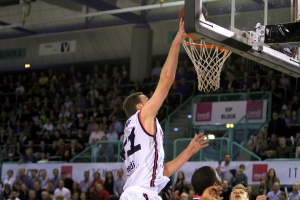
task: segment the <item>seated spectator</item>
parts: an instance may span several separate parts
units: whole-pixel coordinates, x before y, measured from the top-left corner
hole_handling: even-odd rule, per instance
[[[10,184],[6,183],[6,185],[5,183],[2,191],[2,195],[3,199],[10,199],[10,195],[12,190]]]
[[[45,131],[45,134],[41,136],[41,141],[42,139],[45,143],[46,144],[51,144],[54,138],[53,137],[50,132],[51,131]]]
[[[299,95],[297,94],[295,94],[293,100],[292,107],[292,111],[294,111],[298,112],[299,108],[300,108]]]
[[[17,120],[17,122],[13,129],[13,131],[16,135],[20,135],[22,131],[23,133],[24,130],[24,126],[22,125],[20,120]]]
[[[271,139],[268,145],[267,146],[265,153],[266,157],[269,158],[275,158],[276,156],[276,151],[279,146],[279,142],[277,137],[276,134],[272,134],[271,137]]]
[[[103,180],[101,179],[101,175],[99,171],[95,171],[93,175],[93,180],[91,184],[91,186],[94,186],[99,183],[99,184],[103,184]]]
[[[36,180],[35,182],[34,180],[34,188],[33,188],[35,191],[36,195],[36,199],[40,199],[41,200],[42,198],[42,189],[40,184],[40,180]]]
[[[51,145],[52,146],[48,148],[48,156],[55,156],[57,151],[57,147],[58,149],[57,145],[57,141],[55,140],[54,140]]]
[[[79,146],[77,141],[76,139],[72,139],[71,142],[70,151],[71,157],[73,157],[80,153],[84,148],[84,147],[80,145]]]
[[[280,136],[279,141],[280,146],[277,148],[276,153],[276,158],[292,158],[292,149],[291,147],[286,145],[286,141],[285,137],[281,137]]]
[[[300,198],[300,191],[299,193],[300,187],[299,182],[294,182],[292,190],[292,192],[288,194],[288,199],[291,200],[299,200]]]
[[[292,124],[295,124],[297,122],[293,120],[293,118],[291,110],[286,110],[285,121],[286,125],[289,126]]]
[[[75,128],[78,129],[87,130],[87,125],[84,120],[85,119],[81,117],[77,120],[79,121],[75,124]]]
[[[54,195],[55,187],[54,186],[54,182],[50,179],[47,185],[47,188],[44,190],[48,192],[51,197]]]
[[[26,149],[22,146],[21,142],[18,141],[16,144],[14,151],[14,157],[20,157],[23,153],[25,150]]]
[[[110,199],[109,192],[105,189],[104,188],[102,184],[98,183],[96,185],[96,189],[92,200],[100,200],[98,199],[104,200],[108,200]]]
[[[37,162],[37,158],[35,157],[32,149],[28,148],[26,151],[26,154],[24,158],[23,159],[21,158],[19,162],[30,163],[35,163]]]
[[[264,132],[260,131],[259,130],[256,137],[251,137],[250,141],[248,142],[248,146],[251,150],[253,152],[257,155],[262,158],[265,158],[265,153],[267,146],[267,139],[266,141]]]
[[[84,130],[85,130],[89,132],[93,132],[95,130],[95,126],[97,123],[95,121],[93,116],[90,116],[89,121],[89,122],[86,129],[81,129]]]
[[[81,191],[83,192],[87,192],[88,188],[91,186],[92,182],[90,179],[90,175],[89,171],[85,171],[84,174],[84,178],[81,182],[80,180],[79,186],[78,186]]]
[[[107,140],[110,141],[117,141],[119,137],[117,133],[117,132],[114,131],[114,126],[112,124],[109,126],[109,130],[106,134]]]
[[[61,105],[61,110],[59,114],[59,118],[69,118],[70,116],[70,114],[68,110],[67,109],[66,105]]]
[[[47,163],[49,161],[46,154],[43,152],[41,152],[39,157],[37,163]]]
[[[118,95],[116,91],[114,91],[113,94],[113,96],[110,102],[110,108],[114,108],[115,106],[120,107],[122,106],[122,99]]]
[[[277,183],[275,182],[280,183],[280,181],[278,177],[277,178],[276,173],[274,169],[272,167],[270,170],[269,168],[268,174],[266,178],[264,190],[263,194],[266,195],[270,190],[274,189],[274,184]],[[277,187],[279,185],[278,183]]]
[[[69,129],[66,130],[66,135],[64,137],[65,142],[67,145],[71,144],[72,139],[74,139],[74,135],[73,137],[71,130]]]
[[[8,170],[7,173],[7,179],[6,177],[3,181],[4,186],[5,184],[9,184],[11,187],[11,189],[16,179],[13,177],[13,171],[12,170]]]
[[[25,184],[27,185],[29,178],[25,173],[25,168],[22,168],[18,170],[18,173],[16,177],[16,180],[20,185]]]
[[[7,141],[5,142],[9,145],[15,145],[17,142],[17,138],[16,138],[12,129],[9,129],[8,134]]]
[[[252,81],[249,77],[249,72],[247,71],[246,70],[243,74],[243,78],[240,80],[239,85],[239,89],[242,89],[245,84],[247,87],[247,88],[251,88],[252,84]]]
[[[85,103],[86,103],[85,99],[80,92],[77,92],[77,93],[74,103],[74,107],[77,107],[75,108],[79,107],[84,108],[85,107]]]
[[[113,115],[112,118],[112,125],[114,126],[114,130],[120,135],[122,132],[123,134],[123,124],[119,121],[117,116],[115,115]]]
[[[72,158],[72,156],[69,149],[65,150],[61,158],[61,162],[62,161],[70,162],[70,161]]]
[[[43,190],[41,194],[41,200],[50,200],[54,199],[50,197],[52,196],[48,193],[50,192],[48,192],[44,190]]]
[[[20,185],[22,186],[21,187],[19,193],[19,197],[21,200],[25,200],[29,199],[29,191],[26,184],[24,183]]]
[[[282,136],[288,137],[290,136],[286,135],[286,125],[285,120],[279,117],[279,113],[276,110],[272,112],[272,119],[269,121],[267,133],[267,138],[270,138],[271,134],[275,133],[277,137]]]
[[[64,130],[63,126],[64,122],[64,118],[58,118],[58,121],[55,127],[55,130],[58,130],[63,131]]]
[[[66,95],[64,105],[66,108],[66,110],[69,110],[73,105],[74,104],[72,100],[71,100],[69,95]]]
[[[34,189],[34,185],[37,180],[39,182],[42,181],[38,178],[37,174],[37,170],[34,169],[30,171],[31,175],[31,176],[28,181],[27,186],[28,184],[28,189]]]
[[[67,177],[67,176],[66,172],[62,171],[61,174],[61,180],[65,181],[64,182],[64,187],[65,187],[70,190],[71,192],[72,188],[74,182],[72,178]]]
[[[80,194],[81,192],[81,191],[79,187],[79,184],[77,182],[73,182],[71,192],[70,190],[72,197],[75,193]],[[78,197],[79,199],[79,194]]]
[[[63,197],[63,200],[68,200],[72,197],[71,196],[70,190],[65,187],[64,186],[64,181],[62,180],[60,180],[58,184],[58,187],[54,192],[53,200],[54,199],[58,198],[56,197],[60,195],[64,196]]]
[[[88,140],[85,134],[84,134],[82,129],[78,129],[77,132],[76,136],[75,134],[75,139],[76,139],[78,144],[81,149],[84,148],[85,143],[88,143]]]
[[[65,131],[68,129],[72,129],[73,127],[72,121],[71,123],[68,118],[64,118],[64,122],[62,126],[64,132]]]
[[[106,142],[104,141],[108,141],[107,140],[106,136],[103,136],[100,140],[104,142],[100,144],[98,148],[98,155],[103,156],[107,156],[108,160],[111,162],[113,162],[115,159],[115,157],[113,145]]]
[[[89,140],[89,144],[93,144],[100,140],[101,140],[101,138],[105,136],[105,133],[104,132],[100,130],[100,127],[98,123],[96,126],[95,124],[95,131],[93,131],[90,135]]]
[[[273,186],[273,190],[269,191],[267,194],[267,198],[270,200],[279,200],[279,199],[278,195],[283,191],[280,190],[280,186],[279,182],[274,182]]]
[[[96,88],[95,90],[94,84],[90,84],[90,89],[86,96],[86,100],[90,102],[91,102],[91,99],[97,99],[99,96],[99,92]]]
[[[43,153],[47,155],[48,153],[48,147],[46,145],[45,141],[41,140],[43,141],[40,141],[40,145],[37,149],[36,154],[35,152],[36,157],[40,157],[40,154]]]
[[[63,138],[61,138],[60,140],[59,138],[58,147],[56,151],[56,156],[63,156],[64,152],[67,150],[69,150],[69,146],[65,145],[65,142]]]

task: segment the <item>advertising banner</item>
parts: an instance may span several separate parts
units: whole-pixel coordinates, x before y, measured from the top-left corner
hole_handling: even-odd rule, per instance
[[[223,102],[219,102],[199,103],[194,105],[194,113],[193,121],[194,125],[222,124],[236,123],[244,117],[249,110],[249,123],[262,123],[266,121],[267,105],[267,99],[260,102],[256,100],[255,101],[249,100],[251,101],[237,101]]]

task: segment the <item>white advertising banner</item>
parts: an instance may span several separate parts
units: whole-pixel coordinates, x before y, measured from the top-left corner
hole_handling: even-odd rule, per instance
[[[7,176],[6,172],[11,169],[14,173],[14,178],[18,173],[18,169],[22,168],[26,168],[26,174],[30,176],[30,170],[34,169],[38,170],[38,175],[41,169],[46,170],[48,177],[53,178],[52,171],[54,169],[58,169],[60,174],[62,171],[66,172],[68,177],[72,178],[75,182],[80,182],[83,178],[84,171],[89,171],[91,178],[94,171],[99,171],[101,174],[101,178],[105,180],[105,175],[107,171],[112,171],[114,176],[117,177],[117,170],[121,168],[124,170],[124,174],[126,174],[125,164],[121,163],[76,163],[54,164],[50,163],[40,164],[8,164],[4,163],[2,168],[1,176],[4,180]],[[258,162],[243,161],[245,162],[237,161],[233,162],[237,170],[240,164],[244,164],[246,168],[244,173],[248,176],[248,184],[258,185],[260,177],[267,176],[268,170],[272,168],[275,169],[276,175],[280,180],[280,185],[291,185],[300,179],[299,161],[278,161],[266,162],[262,161]],[[182,168],[177,171],[184,171],[186,180],[190,183],[191,178],[194,171],[199,168],[203,166],[210,166],[217,169],[218,162],[187,162]],[[176,172],[174,181],[176,179],[177,174]]]
[[[266,121],[267,103],[267,99],[260,102],[256,100],[250,101],[240,101],[218,102],[214,102],[202,103],[194,104],[193,122],[195,126],[196,125],[219,124],[236,123],[244,117],[250,109],[249,118],[249,123],[262,123]],[[257,105],[254,107],[252,106]]]
[[[71,53],[75,52],[76,48],[76,40],[72,40],[72,41],[52,42],[54,43],[44,43],[39,45],[39,55],[49,55],[58,54]]]

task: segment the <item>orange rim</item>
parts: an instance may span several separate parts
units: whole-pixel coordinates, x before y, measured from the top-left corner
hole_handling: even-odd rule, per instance
[[[227,51],[227,49],[221,47],[216,45],[213,45],[201,44],[189,42],[185,40],[184,42],[189,46],[195,46],[196,48],[200,48],[215,49],[219,49],[217,50],[224,52],[222,51]],[[189,38],[194,41],[196,40],[200,40],[196,37],[191,35],[188,35],[187,33],[186,38]]]

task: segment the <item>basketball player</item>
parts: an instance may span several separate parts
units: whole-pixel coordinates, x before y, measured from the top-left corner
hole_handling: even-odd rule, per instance
[[[168,92],[174,81],[178,63],[178,59],[181,42],[184,40],[186,34],[184,30],[184,24],[181,18],[179,25],[179,30],[172,44],[166,61],[161,71],[159,81],[153,96],[149,99],[141,93],[135,93],[126,98],[124,102],[123,108],[128,119],[125,124],[123,150],[121,154],[127,169],[127,180],[124,186],[124,191],[119,199],[124,200],[143,200],[152,199],[150,200],[162,199],[157,195],[165,186],[169,181],[169,177],[177,171],[190,157],[201,149],[208,146],[208,141],[202,133],[196,134],[186,149],[177,157],[164,165],[163,132],[158,120],[155,117],[163,102],[167,96]]]

